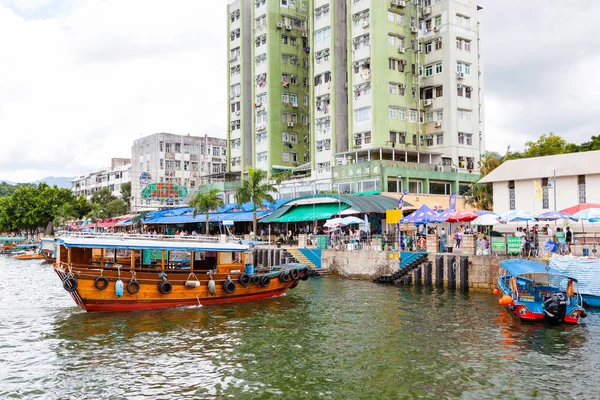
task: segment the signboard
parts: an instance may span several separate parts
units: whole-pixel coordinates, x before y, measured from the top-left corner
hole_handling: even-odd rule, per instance
[[[401,219],[402,219],[402,210],[386,210],[386,223],[389,224],[399,224]]]
[[[507,238],[507,245],[508,249],[507,250],[508,254],[519,254],[521,251],[522,238],[518,237],[511,237]]]
[[[502,252],[506,251],[506,244],[504,238],[500,238],[496,239],[492,239],[492,250],[495,252]]]
[[[155,200],[172,203],[173,202],[182,202],[189,194],[188,187],[170,183],[153,183],[146,186],[141,193],[143,199]]]
[[[150,173],[146,172],[142,172],[140,175],[140,183],[144,185],[147,185],[151,183],[152,178]]]

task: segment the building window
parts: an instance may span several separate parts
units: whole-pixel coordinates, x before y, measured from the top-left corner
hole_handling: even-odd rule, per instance
[[[442,62],[437,62],[435,65],[435,73],[438,74],[442,73],[443,71],[443,67]]]
[[[448,182],[430,182],[429,187],[429,192],[430,194],[439,195],[451,195],[451,184]]]
[[[409,193],[414,194],[422,194],[423,192],[423,185],[422,181],[409,181],[409,187],[408,189]]]
[[[515,184],[514,181],[509,181],[508,185],[509,193],[509,209],[511,210],[515,210],[516,208],[515,188]]]
[[[356,109],[354,112],[354,118],[356,123],[358,123],[370,121],[371,117],[371,108],[369,107],[363,107],[365,108]]]
[[[586,182],[585,175],[579,175],[578,178],[578,195],[579,203],[586,203]]]
[[[542,178],[542,205],[543,209],[549,209],[549,195],[548,178]]]
[[[436,144],[439,145],[443,145],[443,135],[436,135]]]

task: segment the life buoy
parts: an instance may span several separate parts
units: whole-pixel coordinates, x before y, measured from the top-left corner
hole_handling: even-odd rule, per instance
[[[70,293],[75,291],[77,289],[78,285],[78,280],[74,276],[70,276],[63,280],[63,287],[66,291]]]
[[[95,288],[99,290],[103,290],[107,288],[109,283],[109,282],[107,278],[103,276],[97,276],[99,277],[95,278],[94,283]]]
[[[518,288],[517,281],[515,277],[511,277],[509,281],[509,286],[513,296],[518,300],[519,293],[518,292]]]
[[[261,278],[261,286],[266,287],[270,285],[271,278],[269,276],[265,275]]]
[[[310,268],[306,268],[303,272],[302,276],[301,274],[301,279],[304,281],[308,280],[310,278],[312,270],[311,272]]]
[[[171,293],[172,289],[172,284],[167,280],[163,280],[158,284],[158,288],[159,292],[163,294],[167,294]]]
[[[231,294],[235,292],[236,290],[236,286],[234,282],[228,279],[229,280],[224,281],[222,286],[224,291],[229,294]]]
[[[288,282],[290,278],[290,276],[286,270],[283,270],[279,273],[278,277],[280,282]]]
[[[569,298],[574,296],[575,291],[574,286],[574,281],[571,279],[569,279],[567,285],[566,289],[566,293]]]
[[[291,269],[289,273],[290,277],[294,280],[297,280],[299,277],[299,273],[298,269],[294,269],[296,268],[292,269]]]
[[[421,237],[418,241],[418,246],[421,248],[425,248],[426,246],[426,239],[423,237]]]
[[[239,283],[244,287],[245,287],[251,282],[251,278],[250,275],[246,274],[242,274],[239,278]]]
[[[130,294],[134,294],[138,293],[140,289],[140,285],[138,281],[134,280],[130,280],[127,285],[127,290]]]

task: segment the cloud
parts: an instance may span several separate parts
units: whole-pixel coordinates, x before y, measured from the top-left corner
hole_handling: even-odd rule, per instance
[[[0,150],[0,178],[23,181],[37,179],[49,175],[77,175],[108,165],[111,157],[129,157],[133,139],[157,132],[167,132],[226,137],[226,93],[224,86],[226,77],[225,26],[225,3],[190,0],[160,1],[85,1],[68,3],[61,8],[62,14],[50,18],[30,17],[37,14],[33,0],[22,9],[15,8],[16,2],[5,2],[0,5],[0,36],[11,40],[0,40],[0,129],[3,141]],[[47,2],[39,1],[37,7],[47,7]]]
[[[526,0],[509,0],[501,1],[483,0],[484,16],[482,41],[485,73],[486,149],[503,153],[509,143],[513,150],[522,150],[527,140],[534,140],[544,133],[553,132],[562,136],[569,142],[580,143],[599,133],[599,125],[595,117],[600,91],[600,80],[596,71],[600,70],[600,47],[596,45],[594,16],[600,14],[600,3],[569,0]]]

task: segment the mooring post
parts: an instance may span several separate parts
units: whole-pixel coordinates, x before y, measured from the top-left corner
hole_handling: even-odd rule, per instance
[[[448,289],[456,289],[456,257],[454,256],[449,256],[447,259],[447,267],[448,285]]]
[[[469,277],[468,266],[469,260],[468,262],[468,257],[464,256],[460,256],[460,290],[465,292],[468,291],[469,287],[469,281],[468,283]]]
[[[424,264],[424,285],[427,286],[431,286],[432,284],[432,265],[431,261],[426,261]]]
[[[444,286],[444,257],[440,255],[439,255],[437,256],[436,257],[436,287],[441,288],[445,287]]]
[[[281,255],[281,250],[276,250],[275,253],[274,261],[274,265],[280,265]]]
[[[414,285],[417,286],[421,286],[422,282],[421,275],[421,267],[418,267],[413,271],[414,275]]]

